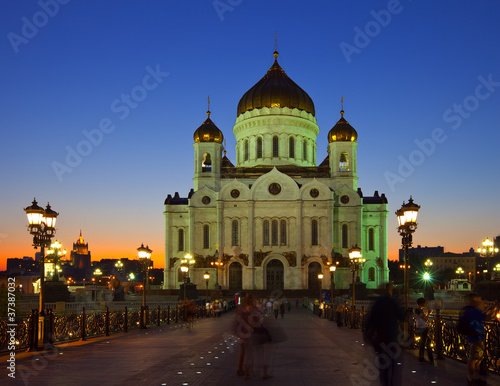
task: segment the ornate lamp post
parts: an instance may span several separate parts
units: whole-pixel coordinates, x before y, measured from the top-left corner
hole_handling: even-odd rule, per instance
[[[51,243],[51,239],[55,233],[55,226],[58,213],[52,210],[48,203],[45,210],[37,205],[36,199],[34,199],[31,206],[24,208],[27,216],[29,225],[28,228],[31,235],[33,235],[33,245],[35,248],[40,247],[40,283],[38,333],[38,346],[41,347],[49,340],[44,330],[45,326],[44,319],[45,315],[44,308],[45,282],[45,268],[44,264],[45,252],[45,247],[49,247]]]
[[[403,202],[402,206],[396,213],[398,220],[398,231],[402,238],[402,244],[404,251],[404,266],[405,264],[404,272],[405,294],[405,312],[408,313],[409,301],[409,248],[412,244],[412,235],[415,231],[417,227],[417,217],[420,206],[414,203],[411,195],[409,201],[407,204]],[[408,320],[406,317],[404,324],[405,329],[404,333],[407,334],[408,330]]]
[[[455,272],[458,276],[458,278],[462,278],[462,276],[464,273],[464,271],[462,267],[458,267],[456,270],[456,272]]]
[[[330,287],[331,292],[330,297],[330,301],[331,307],[330,320],[333,321],[334,309],[334,276],[336,271],[336,267],[335,265],[331,265],[329,269],[330,269],[330,280],[331,278]]]
[[[143,329],[147,328],[147,322],[145,317],[147,308],[146,303],[146,288],[150,263],[151,256],[152,250],[149,249],[147,245],[145,248],[142,242],[140,248],[137,248],[138,254],[139,259],[141,263],[143,274],[143,303],[141,308],[140,323],[140,328]]]
[[[352,296],[351,319],[351,328],[355,328],[355,284],[358,279],[360,279],[356,277],[360,266],[366,261],[363,259],[361,253],[361,249],[356,245],[348,251],[351,267],[352,277]]]
[[[491,279],[493,279],[491,259],[499,250],[498,248],[494,247],[494,243],[488,238],[482,242],[482,247],[479,247],[478,250],[479,254],[485,258],[485,261],[487,266],[487,270],[490,274]]]
[[[208,300],[208,287],[210,276],[210,274],[206,271],[203,276],[204,279],[206,284],[206,300],[205,309],[207,308]]]
[[[321,273],[318,274],[319,291],[319,295],[318,312],[319,316],[321,316],[320,311],[320,309],[322,301],[322,283],[324,275]]]
[[[223,263],[221,262],[219,262],[219,255],[218,248],[218,244],[216,244],[216,250],[214,254],[214,261],[211,262],[211,265],[215,267],[215,273],[216,277],[215,284],[215,289],[220,291],[221,287],[219,283],[219,277],[218,270],[221,268],[223,268]]]
[[[189,267],[187,264],[183,264],[180,268],[183,275],[184,293],[183,300],[184,316],[184,320],[187,320],[187,296],[186,292],[188,277]]]

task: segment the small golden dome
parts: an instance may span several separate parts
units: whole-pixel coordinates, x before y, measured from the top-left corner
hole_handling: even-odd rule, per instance
[[[313,101],[306,92],[302,89],[292,80],[287,75],[277,62],[278,53],[276,50],[273,54],[275,59],[274,63],[262,79],[246,92],[240,100],[237,109],[237,116],[253,109],[267,107],[281,107],[296,108],[315,115],[315,109]]]
[[[193,136],[195,143],[206,142],[210,142],[223,143],[223,135],[219,128],[214,124],[210,118],[210,111],[207,111],[207,118],[199,128],[195,132]]]
[[[328,142],[343,141],[348,141],[355,142],[358,136],[356,130],[345,120],[343,116],[344,112],[345,111],[341,110],[341,118],[329,132],[328,135]]]

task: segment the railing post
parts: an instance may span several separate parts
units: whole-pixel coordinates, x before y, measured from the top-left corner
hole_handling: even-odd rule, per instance
[[[436,315],[434,319],[435,323],[435,330],[434,334],[436,342],[436,358],[439,359],[443,359],[442,348],[443,348],[441,322],[440,308],[436,310]]]
[[[161,311],[160,306],[161,305],[158,305],[157,312],[157,326],[160,326]]]
[[[105,336],[109,336],[110,324],[110,315],[109,308],[110,307],[106,306],[105,321]]]
[[[54,342],[54,317],[53,310],[51,309],[49,310],[48,311],[48,335],[47,333],[48,338],[48,342],[49,344],[53,344]]]
[[[38,322],[38,314],[37,310],[33,309],[31,311],[30,325],[29,328],[29,347],[28,351],[34,351],[37,349],[38,341],[38,334],[37,330]]]
[[[124,319],[124,327],[123,329],[125,334],[126,333],[128,332],[128,308],[129,307],[125,306]]]
[[[179,309],[178,305],[176,306],[175,319],[175,323],[178,323],[178,319]]]
[[[168,305],[167,308],[167,324],[170,324],[170,305]]]
[[[85,307],[82,307],[81,327],[81,340],[84,341],[86,340],[86,318]]]
[[[361,326],[361,331],[364,332],[364,316],[365,318],[364,306],[362,306],[361,309],[361,313],[360,320],[361,324],[360,328]]]
[[[145,326],[146,328],[149,323],[149,307],[147,304],[145,307]]]

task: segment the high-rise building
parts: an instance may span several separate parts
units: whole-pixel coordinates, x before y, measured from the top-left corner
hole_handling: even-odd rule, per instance
[[[229,159],[223,146],[225,136],[212,120],[210,106],[206,119],[194,133],[194,187],[186,197],[168,195],[164,203],[165,229],[165,258],[164,289],[177,288],[182,278],[180,271],[181,261],[188,252],[195,258],[190,271],[191,281],[204,286],[203,273],[209,271],[211,287],[217,279],[222,288],[234,290],[245,289],[313,289],[319,286],[318,272],[324,273],[323,289],[330,286],[329,265],[339,263],[335,278],[336,288],[348,288],[352,278],[348,263],[348,251],[355,245],[359,246],[366,261],[359,273],[360,279],[369,288],[376,288],[388,281],[387,254],[387,227],[388,203],[384,194],[364,195],[358,186],[357,163],[358,133],[344,117],[343,105],[338,122],[332,122],[332,128],[323,134],[328,138],[328,150],[318,166],[316,140],[320,129],[317,124],[315,106],[310,96],[288,76],[278,63],[278,52],[274,52],[274,62],[262,79],[244,94],[237,105],[237,116],[233,131],[236,138],[235,165]],[[212,264],[215,260],[223,264],[217,273]]]
[[[71,252],[70,257],[71,265],[76,268],[80,268],[83,269],[91,267],[91,254],[88,248],[88,243],[85,243],[82,236],[82,232],[80,231],[79,239],[75,242],[77,243],[73,243],[73,249]]]

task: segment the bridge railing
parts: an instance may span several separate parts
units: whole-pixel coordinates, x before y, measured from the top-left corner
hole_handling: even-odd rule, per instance
[[[98,336],[107,336],[112,333],[127,332],[131,329],[140,328],[141,307],[134,304],[129,308],[130,302],[113,302],[115,308],[121,307],[121,309],[112,309],[108,306],[101,310],[88,310],[84,307],[74,312],[59,312],[47,307],[44,318],[44,343],[53,344],[86,339]],[[14,344],[16,350],[35,350],[38,346],[38,321],[39,317],[37,308],[33,310],[27,315],[16,317],[15,323],[5,317],[0,318],[0,352],[11,351],[10,345]],[[185,323],[186,319],[210,317],[215,315],[207,310],[205,302],[200,302],[193,307],[188,307],[186,312],[181,304],[169,302],[163,307],[158,303],[149,303],[145,310],[145,326],[180,323]],[[12,328],[15,328],[14,343],[10,340]],[[234,307],[234,301],[229,301],[229,309]]]

